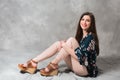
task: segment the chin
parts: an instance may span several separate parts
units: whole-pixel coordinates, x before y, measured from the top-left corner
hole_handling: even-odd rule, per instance
[[[89,29],[85,27],[81,29],[86,30]]]
[[[84,31],[87,31],[89,29],[87,28],[83,28]]]

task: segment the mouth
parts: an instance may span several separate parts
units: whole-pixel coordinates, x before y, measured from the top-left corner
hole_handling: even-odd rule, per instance
[[[87,25],[82,25],[83,27],[87,27]]]

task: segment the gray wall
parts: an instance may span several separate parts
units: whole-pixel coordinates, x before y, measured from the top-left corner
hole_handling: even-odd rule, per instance
[[[89,11],[93,12],[96,18],[96,21],[97,29],[100,41],[100,54],[104,56],[105,55],[115,55],[119,53],[120,49],[120,45],[119,43],[120,37],[119,33],[120,29],[120,8],[119,3],[120,5],[120,0],[0,0],[0,50],[17,50],[34,51],[38,51],[43,50],[53,43],[55,41],[69,38],[70,36],[74,36],[76,31],[76,27],[80,16],[83,12],[88,11]]]

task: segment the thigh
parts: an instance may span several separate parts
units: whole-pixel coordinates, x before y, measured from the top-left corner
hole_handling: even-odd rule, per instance
[[[87,68],[79,63],[79,61],[71,57],[71,59],[72,69],[74,73],[81,76],[85,76],[89,74],[88,73]]]
[[[75,49],[78,47],[79,47],[79,43],[77,41],[74,37],[70,37],[66,42],[67,45]]]
[[[85,66],[81,65],[80,65],[79,61],[74,58],[73,57],[69,55],[69,57],[68,55],[65,59],[64,57],[64,60],[66,63],[68,67],[69,68],[76,74],[82,76],[86,76],[88,73],[87,68]]]

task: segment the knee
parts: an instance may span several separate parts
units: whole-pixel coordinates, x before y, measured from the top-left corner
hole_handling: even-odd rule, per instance
[[[54,41],[55,46],[57,47],[58,51],[60,50],[62,46],[60,41],[56,41],[55,43]]]
[[[76,38],[73,37],[69,37],[71,38],[68,38],[68,40],[72,40]]]
[[[56,42],[53,43],[56,44],[58,44],[56,45],[60,44],[60,41],[56,41]]]
[[[76,39],[74,37],[70,37],[70,39],[69,37],[67,41],[74,41]]]

